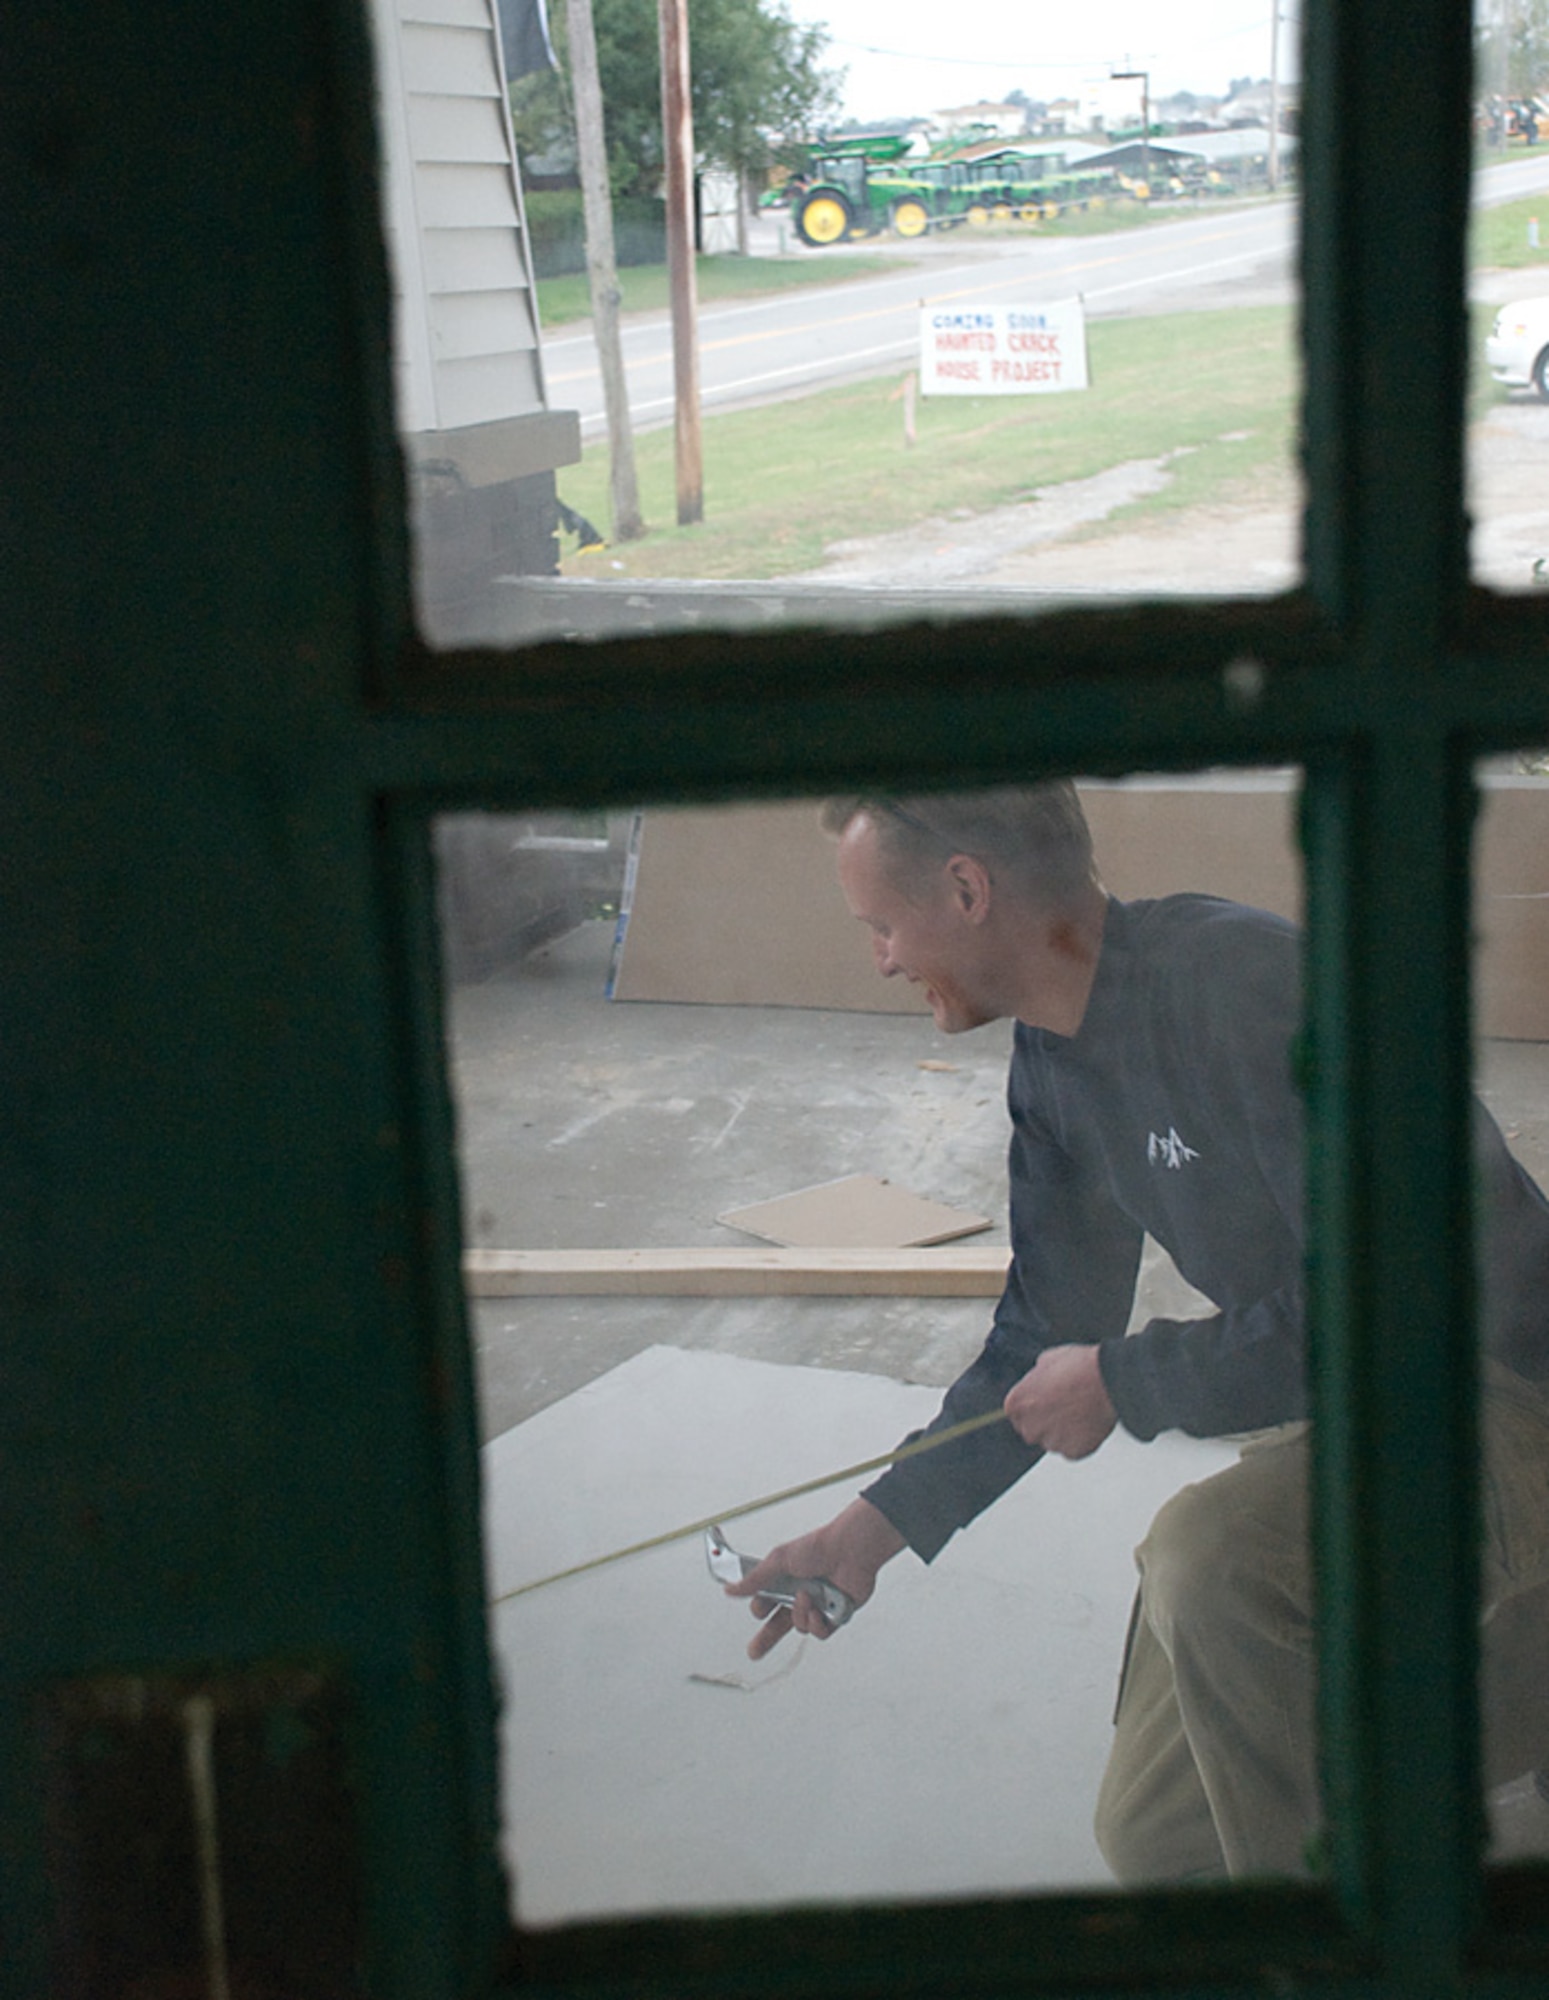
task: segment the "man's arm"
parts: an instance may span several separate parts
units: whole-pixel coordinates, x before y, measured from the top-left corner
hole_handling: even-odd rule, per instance
[[[1143,1232],[1076,1164],[1042,1124],[1034,1110],[1020,1048],[1012,1069],[1010,1174],[1012,1265],[984,1349],[946,1393],[941,1411],[923,1436],[1006,1404],[1006,1399],[1040,1363],[1042,1356],[1122,1333],[1133,1301]],[[1074,1456],[1064,1442],[1040,1438],[1029,1406],[1027,1434],[1012,1425],[994,1426],[889,1470],[866,1493],[922,1559],[930,1562],[956,1530],[971,1521],[1035,1464],[1046,1447]],[[1048,1370],[1039,1383],[1040,1394],[1052,1385]]]

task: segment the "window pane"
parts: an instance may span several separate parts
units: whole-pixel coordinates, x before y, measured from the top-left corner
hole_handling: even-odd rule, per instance
[[[702,18],[692,52],[700,258],[674,321],[667,272],[653,0],[594,0],[622,300],[621,397],[610,419],[585,261],[568,7],[551,12],[561,70],[547,68],[536,0],[512,0],[503,55],[488,0],[370,0],[379,53],[388,235],[395,268],[399,412],[410,476],[421,623],[444,642],[701,625],[918,617],[923,596],[964,612],[1055,597],[1269,593],[1299,574],[1298,367],[1295,351],[1296,24],[1280,10],[1169,35],[1139,6],[1095,36],[1086,20],[1041,25],[1037,62],[1010,60],[990,18],[977,53],[942,16],[859,0],[827,13],[740,0]]]
[[[1486,771],[1476,853],[1476,985],[1478,1089],[1483,1108],[1478,1144],[1484,1349],[1481,1407],[1483,1430],[1483,1750],[1490,1805],[1493,1859],[1503,1861],[1549,1854],[1549,1702],[1543,1668],[1549,1653],[1549,1301],[1549,1210],[1541,1190],[1549,1185],[1549,983],[1548,777],[1536,752]]]
[[[1505,591],[1531,590],[1545,582],[1543,563],[1549,552],[1549,481],[1542,466],[1549,429],[1549,137],[1549,42],[1536,11],[1501,0],[1476,0],[1476,164],[1471,259],[1472,364],[1468,409],[1467,454],[1474,571],[1479,580]]]
[[[527,1925],[646,1910],[948,1895],[1305,1870],[1316,1829],[1300,1327],[1300,1118],[1289,1053],[1298,1016],[1293,774],[1219,774],[1080,787],[1109,901],[1064,859],[1080,827],[1060,803],[1038,862],[1062,902],[1030,901],[1015,859],[1030,843],[1027,793],[908,800],[825,835],[812,800],[585,821],[461,815],[439,823],[450,1037],[484,1432],[492,1627],[503,1679],[506,1822],[518,1916]],[[554,1582],[560,1573],[704,1521],[721,1526],[729,1562],[825,1530],[788,1561],[859,1596],[881,1556],[909,1542],[832,1644],[792,1634],[752,1661],[750,1607],[725,1598],[697,1530]],[[747,1504],[883,1455],[938,1415],[949,1425],[985,1412],[990,1426],[904,1463],[742,1514]],[[1054,1447],[1035,1472],[1001,1405],[1031,1371],[1016,1417]],[[1146,1600],[1131,1628],[1139,1544],[1145,1543]]]

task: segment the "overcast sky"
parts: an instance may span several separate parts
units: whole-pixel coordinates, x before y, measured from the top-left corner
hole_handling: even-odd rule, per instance
[[[1273,0],[1177,0],[1165,7],[1152,0],[1080,0],[1080,4],[1029,4],[1029,0],[981,0],[977,6],[952,8],[937,0],[787,0],[793,17],[822,24],[830,33],[829,62],[846,70],[845,113],[865,121],[916,114],[984,100],[998,101],[1018,87],[1035,99],[1082,95],[1082,86],[1116,68],[1148,69],[1154,98],[1183,88],[1202,95],[1222,96],[1232,78],[1269,76]],[[1295,0],[1281,0],[1280,69],[1283,81],[1296,74]]]

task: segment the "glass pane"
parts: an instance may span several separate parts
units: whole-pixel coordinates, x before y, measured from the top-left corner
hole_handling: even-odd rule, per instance
[[[918,1897],[1305,1871],[1316,1831],[1301,1349],[1301,1130],[1289,1052],[1298,1017],[1296,774],[1269,771],[875,803],[831,836],[812,800],[581,821],[461,815],[439,822],[449,1030],[484,1434],[492,1629],[504,1683],[505,1816],[518,1918],[531,1925],[649,1910]],[[813,1613],[756,1659],[761,1628],[712,1576],[705,1527],[720,1530],[717,1574],[782,1549],[778,1571],[835,1585],[861,1606],[830,1635]],[[987,1422],[884,1472],[876,1461],[922,1426],[929,1437],[982,1414]],[[1111,902],[1085,870],[1084,823]],[[1143,1542],[1145,1604],[1130,1625]]]
[[[1542,13],[1519,0],[1476,0],[1476,156],[1470,287],[1473,340],[1467,440],[1473,571],[1480,581],[1507,592],[1537,588],[1546,580],[1544,560],[1549,553],[1549,481],[1542,464],[1544,439],[1549,433],[1549,140],[1549,41]]]
[[[1531,752],[1485,771],[1475,860],[1477,1069],[1481,1116],[1478,1147],[1484,1325],[1483,1428],[1483,1744],[1494,1860],[1505,1861],[1549,1854],[1549,1593],[1549,1207],[1541,1190],[1549,1187],[1549,915],[1549,758]]]
[[[667,279],[657,27],[652,0],[593,0],[616,268],[593,307],[579,177],[592,124],[577,108],[571,7],[551,11],[552,69],[538,0],[509,0],[503,48],[489,0],[369,0],[379,53],[387,226],[394,264],[400,424],[410,471],[421,620],[443,642],[702,625],[919,617],[923,599],[966,611],[1051,597],[1270,593],[1299,574],[1299,368],[1295,352],[1296,23],[1276,5],[1242,20],[1166,28],[1137,5],[1095,34],[1086,18],[1040,23],[1036,61],[1011,57],[991,18],[976,52],[946,17],[859,0],[819,14],[775,0],[723,0],[699,11],[691,55],[699,258]],[[610,410],[603,361],[616,350],[620,390]]]

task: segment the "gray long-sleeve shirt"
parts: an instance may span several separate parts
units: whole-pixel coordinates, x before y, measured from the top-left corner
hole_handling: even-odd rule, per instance
[[[1069,1038],[1017,1024],[1009,1081],[1012,1268],[983,1351],[948,1392],[932,1431],[997,1406],[1046,1346],[1096,1342],[1104,1381],[1123,1427],[1147,1441],[1165,1429],[1220,1436],[1304,1415],[1302,1124],[1292,1056],[1300,1016],[1299,935],[1285,920],[1213,898],[1187,894],[1150,902],[1110,903],[1095,981],[1079,1031]],[[1490,1224],[1486,1311],[1492,1348],[1527,1374],[1549,1374],[1549,1206],[1480,1110],[1479,1161]],[[1039,1458],[1008,1426],[997,1426],[889,1470],[866,1494],[926,1560]],[[1217,1310],[1195,1320],[1154,1319],[1125,1338],[1144,1234],[1149,1233]]]

